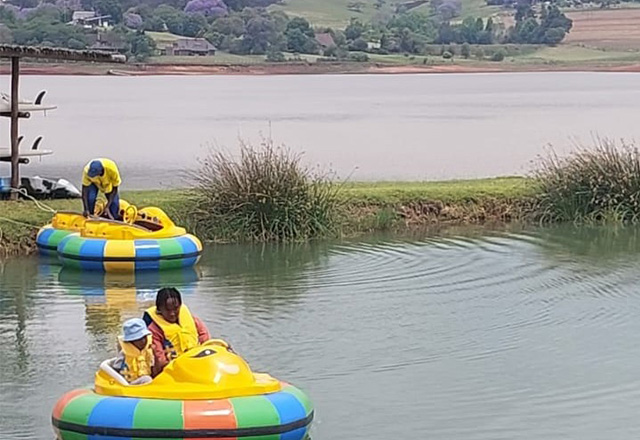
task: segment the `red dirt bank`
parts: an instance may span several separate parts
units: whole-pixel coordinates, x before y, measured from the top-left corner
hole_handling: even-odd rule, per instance
[[[581,66],[537,65],[483,64],[473,66],[455,65],[392,65],[361,63],[267,64],[245,65],[160,65],[156,64],[116,66],[112,65],[80,63],[48,64],[36,64],[24,63],[21,67],[21,73],[27,75],[105,75],[128,76],[179,75],[274,75],[297,74],[406,74],[445,73],[481,73],[514,72],[576,71],[593,72],[640,72],[640,64],[628,65],[587,65]],[[9,74],[9,65],[0,65],[0,74]]]

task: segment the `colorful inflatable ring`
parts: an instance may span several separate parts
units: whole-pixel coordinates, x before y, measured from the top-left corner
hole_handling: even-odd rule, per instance
[[[180,268],[194,266],[198,261],[202,251],[202,244],[198,238],[187,233],[184,228],[176,226],[170,218],[160,208],[150,207],[139,209],[121,199],[120,204],[121,212],[127,222],[117,221],[96,217],[86,218],[77,212],[56,212],[50,224],[40,229],[36,242],[42,254],[57,254],[64,266],[87,270],[100,270],[110,272],[122,272]]]
[[[56,256],[57,252],[58,246],[62,240],[74,232],[71,230],[56,229],[50,225],[47,225],[39,230],[36,239],[37,246],[41,255]]]
[[[302,391],[290,385],[284,385],[281,391],[271,394],[214,400],[168,400],[102,396],[88,389],[75,390],[63,395],[54,408],[51,420],[59,440],[73,440],[95,436],[105,436],[109,438],[127,438],[198,439],[215,438],[240,439],[248,437],[252,439],[274,439],[303,440],[314,415],[309,400]]]
[[[109,272],[168,269],[188,267],[195,265],[199,260],[202,250],[202,244],[195,236],[188,234],[172,238],[127,240],[115,240],[83,237],[78,234],[71,234],[61,240],[57,248],[57,252],[63,266],[85,270],[101,270]]]
[[[59,440],[97,439],[101,438],[156,439],[207,439],[214,438],[264,440],[301,440],[305,438],[315,413],[309,399],[301,390],[263,373],[254,373],[243,358],[234,352],[225,341],[214,339],[185,352],[172,361],[150,382],[133,386],[113,368],[113,359],[104,360],[96,374],[93,389],[80,389],[69,392],[61,397],[54,407],[52,414],[52,424]]]

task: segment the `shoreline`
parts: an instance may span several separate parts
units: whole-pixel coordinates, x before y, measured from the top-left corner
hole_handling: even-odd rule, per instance
[[[476,73],[523,73],[546,72],[599,72],[622,73],[640,73],[640,63],[616,64],[534,64],[483,63],[475,65],[445,64],[431,65],[421,65],[413,64],[401,65],[374,63],[295,63],[236,65],[229,64],[213,65],[191,64],[134,64],[115,67],[107,64],[71,63],[24,63],[21,67],[21,75],[96,76],[200,76],[223,75],[255,76],[274,75],[335,75],[358,74],[415,74]],[[3,63],[0,67],[0,74],[7,76],[10,72],[10,66]]]
[[[535,188],[531,179],[522,177],[500,177],[483,179],[424,182],[390,182],[350,183],[341,192],[344,208],[342,216],[339,238],[350,238],[381,232],[419,232],[435,227],[468,225],[495,226],[521,222],[527,224],[527,216],[531,209]],[[52,214],[37,208],[32,201],[24,200],[15,202],[0,200],[3,214],[0,219],[0,259],[35,254],[37,250],[35,240],[38,229],[50,221]],[[162,209],[179,225],[189,224],[189,218],[181,217],[188,189],[167,190],[123,191],[123,198],[138,206],[156,206]],[[59,211],[67,210],[78,211],[82,205],[80,199],[44,200],[45,204]],[[207,237],[198,237],[207,243],[217,242]]]

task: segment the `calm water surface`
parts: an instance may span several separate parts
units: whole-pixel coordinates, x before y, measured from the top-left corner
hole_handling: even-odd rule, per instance
[[[494,73],[482,74],[377,75],[153,77],[23,77],[22,95],[33,98],[41,88],[48,90],[47,100],[60,106],[45,117],[37,114],[20,126],[28,145],[39,135],[45,136],[42,148],[54,149],[54,155],[22,169],[29,175],[63,176],[79,184],[81,166],[95,156],[109,156],[118,162],[128,188],[184,185],[175,171],[196,166],[197,158],[207,154],[207,143],[235,151],[239,136],[254,142],[271,132],[275,141],[304,153],[310,164],[320,164],[354,180],[429,179],[479,177],[529,172],[531,162],[550,142],[561,152],[570,147],[572,138],[590,143],[594,134],[616,138],[640,138],[640,75],[631,73]],[[8,121],[0,121],[1,145],[8,145]],[[7,174],[8,166],[0,164],[0,174]]]
[[[640,343],[640,292],[640,230],[554,228],[512,232],[453,230],[440,235],[407,239],[379,238],[361,242],[296,246],[210,246],[197,270],[133,278],[125,276],[105,277],[68,272],[36,258],[10,260],[0,267],[0,438],[52,440],[49,418],[53,403],[64,391],[89,384],[100,361],[112,355],[122,320],[138,315],[149,303],[158,285],[175,284],[185,293],[185,300],[208,325],[213,335],[227,338],[255,369],[267,371],[308,391],[318,411],[312,432],[314,440],[348,439],[353,440],[426,438],[443,439],[631,439],[640,436]]]

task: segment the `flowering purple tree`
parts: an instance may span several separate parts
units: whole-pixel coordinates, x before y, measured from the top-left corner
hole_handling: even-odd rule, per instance
[[[184,11],[188,13],[199,13],[207,17],[217,17],[224,16],[228,14],[228,9],[226,5],[223,0],[190,0],[186,5]]]
[[[123,22],[126,27],[133,29],[141,29],[143,25],[143,20],[142,18],[139,14],[128,12],[124,14],[123,15]]]
[[[23,20],[27,19],[28,15],[29,16],[36,11],[37,11],[37,7],[33,8],[23,8],[18,10],[17,14],[17,18]]]

